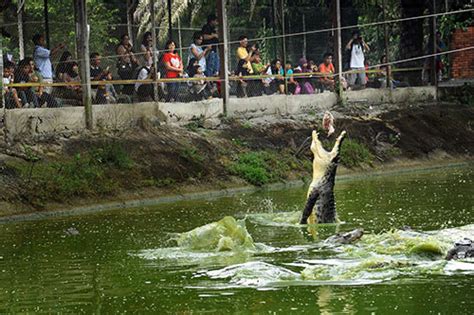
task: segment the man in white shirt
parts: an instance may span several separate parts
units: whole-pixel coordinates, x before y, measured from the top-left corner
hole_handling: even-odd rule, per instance
[[[45,39],[43,35],[39,34],[35,34],[32,39],[35,46],[33,56],[35,64],[37,68],[43,79],[43,82],[49,83],[53,83],[53,73],[52,66],[50,58],[58,53],[60,49],[64,48],[65,44],[62,43],[53,48],[51,51],[45,47]],[[52,87],[47,85],[44,89],[45,92],[51,94]]]
[[[346,46],[346,49],[350,51],[350,69],[356,72],[349,75],[349,85],[354,86],[358,79],[360,86],[365,87],[366,82],[365,63],[365,59],[364,52],[369,52],[370,50],[369,46],[364,42],[362,37],[358,31],[353,31],[351,39]]]

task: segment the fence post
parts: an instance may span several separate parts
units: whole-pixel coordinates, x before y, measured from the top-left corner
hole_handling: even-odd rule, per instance
[[[168,36],[169,38],[167,39],[172,39],[172,0],[168,0],[167,2],[168,14],[168,32],[169,32]]]
[[[17,12],[17,22],[18,30],[19,50],[19,54],[20,60],[24,59],[25,58],[24,47],[23,24],[23,15],[25,3],[25,0],[20,0],[18,1]]]
[[[91,95],[90,72],[89,47],[89,27],[87,21],[87,15],[86,0],[73,0],[74,6],[76,29],[77,55],[80,60],[81,81],[82,89],[82,99],[85,110],[85,123],[87,129],[92,130],[93,128],[92,104]]]
[[[286,40],[285,33],[286,35],[285,24],[284,4],[284,0],[280,0],[281,14],[282,34],[282,65],[283,71],[284,83],[285,95],[288,91],[288,85],[286,71],[285,66],[286,68]]]
[[[303,48],[302,57],[306,59],[307,42],[306,31],[305,15],[303,12],[302,18],[303,36]]]
[[[132,44],[135,44],[135,37],[133,33],[133,12],[132,14],[133,6],[133,0],[127,0],[126,6],[127,18],[127,29],[128,35]]]
[[[343,93],[344,93],[342,83],[341,85],[342,79],[342,50],[341,27],[341,15],[340,0],[336,0],[333,7],[335,11],[336,23],[336,39],[335,46],[337,55],[336,72],[337,70],[338,86],[337,84],[338,91],[339,101],[344,104],[344,100]]]
[[[221,81],[221,94],[223,101],[223,112],[226,117],[227,113],[227,108],[229,100],[229,75],[228,44],[227,18],[226,15],[226,0],[217,0],[217,9],[219,26],[218,33],[220,42],[219,45],[219,52],[220,64],[219,77]]]
[[[432,30],[433,50],[433,54],[436,54],[438,52],[437,33],[437,23],[435,14],[437,13],[436,2],[436,0],[432,0],[432,11],[433,15],[432,22]],[[432,61],[433,59],[432,66],[432,80],[433,84],[435,87],[435,100],[438,100],[438,72],[436,68],[437,68],[437,60],[438,56],[434,55]]]
[[[158,79],[157,76],[157,70],[158,64],[157,51],[156,30],[156,20],[154,4],[155,4],[155,0],[151,0],[150,3],[151,22],[152,26],[151,30],[152,34],[152,40],[153,54],[152,56],[153,60],[154,76],[154,80],[153,89],[155,102],[159,102],[158,84],[156,80]]]
[[[0,108],[6,109],[5,106],[6,105],[4,101],[4,96],[3,77],[3,66],[4,68],[3,61],[3,48],[2,46],[3,42],[3,38],[1,34],[0,36],[0,73],[2,76],[2,80],[0,80]]]
[[[389,51],[389,41],[388,28],[387,23],[384,23],[384,46],[386,58],[386,62],[387,64],[390,62]],[[387,88],[391,88],[391,69],[390,65],[387,65],[386,69],[386,86]],[[386,13],[386,0],[383,0],[382,4],[383,8],[383,20],[387,22]]]
[[[49,50],[50,48],[50,38],[49,21],[48,0],[44,0],[44,8],[43,6],[44,12],[44,23],[45,33],[46,45]]]

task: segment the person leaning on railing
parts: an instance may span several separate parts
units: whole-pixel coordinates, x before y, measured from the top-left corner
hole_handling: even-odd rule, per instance
[[[270,66],[270,63],[264,64],[262,62],[260,53],[256,53],[254,59],[252,63],[252,68],[255,75],[265,75],[267,71]],[[256,96],[260,96],[263,94],[264,90],[265,82],[265,77],[261,79],[255,80],[255,91],[252,93]]]
[[[62,95],[65,99],[69,99],[73,100],[82,101],[82,87],[80,84],[81,80],[79,74],[79,65],[75,62],[70,62],[63,76],[63,82],[70,83],[75,83],[66,86],[62,88]]]
[[[92,81],[109,81],[113,80],[112,74],[108,66],[106,69],[102,69],[101,64],[101,58],[100,54],[95,52],[90,55],[90,76]],[[117,101],[118,96],[113,84],[102,84],[98,85],[91,85],[92,89],[96,89],[95,103],[99,104],[114,103]]]
[[[3,75],[3,87],[4,93],[5,107],[9,109],[14,108],[21,108],[22,106],[21,101],[18,95],[16,88],[10,87],[5,86],[14,82],[14,78],[15,64],[9,61],[4,62]]]
[[[62,54],[57,65],[56,64],[55,75],[57,81],[62,82],[63,80],[63,76],[66,71],[67,67],[68,69],[68,64],[70,61],[71,63],[73,58],[71,53],[67,50],[62,53]]]
[[[319,72],[321,72],[320,83],[322,91],[326,90],[333,91],[334,91],[335,87],[335,80],[334,78],[335,68],[332,62],[334,56],[330,53],[325,53],[323,59],[324,57],[324,61],[319,66]]]
[[[54,108],[59,107],[58,103],[54,97],[50,93],[46,92],[44,86],[40,85],[41,86],[32,86],[31,88],[32,92],[36,95],[38,102],[38,107],[52,107]],[[43,80],[41,74],[36,67],[34,60],[32,58],[28,58],[30,65],[30,82],[35,83],[43,83]]]
[[[154,88],[152,83],[148,83],[137,82],[135,85],[135,90],[140,102],[144,102],[154,100],[156,101],[154,95]],[[137,80],[141,81],[148,80],[156,80],[156,71],[154,71],[153,65],[146,65],[142,67],[138,70]]]
[[[18,66],[14,74],[14,83],[21,83],[19,84],[31,83],[31,75],[32,71],[30,61],[32,58],[27,57],[19,62]],[[16,87],[17,92],[22,104],[22,107],[28,108],[29,107],[33,108],[39,106],[38,99],[31,87],[31,86]]]
[[[277,58],[272,61],[270,66],[267,71],[266,75],[273,75],[266,79],[265,90],[265,94],[270,95],[274,94],[277,92],[280,94],[285,94],[285,89],[283,75],[283,70],[280,59]]]
[[[294,72],[296,73],[307,74],[304,76],[302,76],[296,79],[296,80],[298,84],[294,92],[296,94],[314,94],[314,88],[311,82],[310,75],[308,74],[312,72],[312,70],[306,58],[303,57],[299,59],[298,67],[295,68]]]

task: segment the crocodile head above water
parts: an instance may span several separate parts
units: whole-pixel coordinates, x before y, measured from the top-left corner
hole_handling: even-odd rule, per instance
[[[358,240],[362,237],[364,233],[363,229],[360,228],[346,233],[339,233],[328,238],[324,241],[324,243],[329,244],[349,244],[354,242]]]

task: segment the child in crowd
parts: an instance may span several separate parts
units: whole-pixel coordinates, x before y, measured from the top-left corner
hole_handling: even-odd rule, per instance
[[[264,89],[266,94],[269,95],[273,94],[277,92],[280,94],[285,94],[283,75],[283,70],[280,59],[274,59],[271,64],[267,71],[266,75],[275,75],[265,79]]]
[[[261,57],[259,52],[257,52],[254,56],[253,60],[251,63],[252,68],[255,75],[261,75],[265,74],[267,70],[270,65],[269,63],[265,64],[262,63]],[[249,93],[253,96],[261,96],[263,92],[265,79],[254,79],[249,82],[251,85]]]
[[[27,83],[31,82],[32,66],[31,64],[32,58],[27,57],[19,62],[19,64],[14,74],[14,83]],[[23,107],[38,107],[38,99],[31,88],[31,87],[26,86],[24,87],[18,87],[16,88],[18,96],[21,100]]]
[[[287,83],[288,90],[287,93],[292,94],[297,94],[296,92],[298,89],[299,85],[297,81],[295,80],[293,75],[294,73],[291,63],[287,62],[285,66],[285,70]]]
[[[21,108],[22,106],[21,101],[18,96],[17,89],[5,86],[14,82],[14,71],[15,67],[14,63],[8,61],[4,63],[3,78],[2,77],[3,82],[4,96],[5,100],[6,108]]]
[[[298,80],[297,81],[299,85],[295,91],[295,94],[314,94],[314,89],[311,83],[310,74],[312,71],[309,64],[305,57],[301,58],[300,58],[297,69],[296,67],[295,69],[295,73],[303,74],[298,78]]]
[[[79,74],[79,65],[75,62],[70,62],[63,76],[63,81],[69,83],[76,83],[69,85],[62,89],[62,93],[64,98],[71,99],[82,100],[82,88],[80,84],[81,80]]]
[[[192,80],[191,83],[192,83],[191,92],[195,97],[196,100],[209,99],[213,98],[212,97],[211,89],[208,83],[204,78],[206,78],[202,66],[199,64],[197,64],[193,66],[193,78],[201,78],[201,80]]]
[[[48,93],[44,90],[43,86],[35,86],[31,88],[33,89],[33,91],[38,99],[38,106],[41,107],[54,107],[54,108],[58,107],[58,104],[54,97],[53,97]],[[36,83],[40,83],[41,81],[40,77],[36,74],[31,75],[31,82]]]

